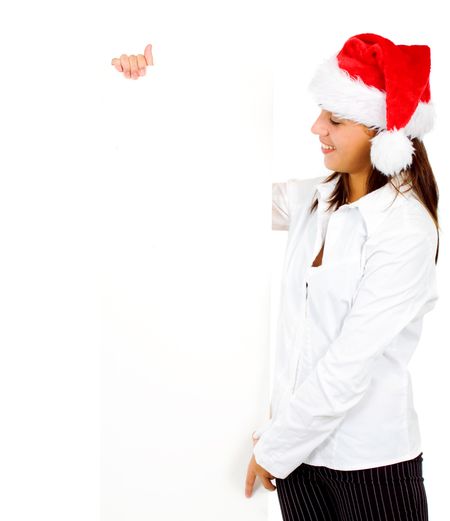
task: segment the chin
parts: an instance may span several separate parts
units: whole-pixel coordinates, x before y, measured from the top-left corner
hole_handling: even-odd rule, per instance
[[[336,168],[335,166],[331,167],[331,166],[329,167],[336,171],[337,167],[337,162],[335,161],[330,160],[330,158],[326,157],[325,156],[324,161],[327,166],[330,165],[336,165]]]

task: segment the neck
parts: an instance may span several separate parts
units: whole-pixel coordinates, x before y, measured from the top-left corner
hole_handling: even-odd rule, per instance
[[[357,200],[363,196],[367,193],[366,185],[369,173],[348,173],[349,192],[348,203],[351,203]]]

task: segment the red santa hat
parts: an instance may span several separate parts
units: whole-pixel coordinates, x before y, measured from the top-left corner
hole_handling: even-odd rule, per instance
[[[339,52],[331,56],[319,67],[308,87],[318,105],[339,117],[361,123],[372,129],[380,129],[379,133],[371,139],[371,162],[381,172],[387,176],[394,176],[412,163],[414,148],[410,138],[422,138],[433,126],[435,118],[435,110],[430,98],[430,87],[429,78],[431,65],[430,48],[426,45],[397,45],[388,39],[372,33],[365,33],[350,37]]]

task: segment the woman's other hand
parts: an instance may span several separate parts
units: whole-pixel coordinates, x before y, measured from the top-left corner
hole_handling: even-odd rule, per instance
[[[144,54],[130,55],[123,54],[118,58],[113,58],[111,63],[118,71],[123,73],[126,78],[138,79],[140,76],[144,76],[146,73],[146,67],[150,65],[153,66],[152,45],[148,44],[144,50]]]
[[[245,493],[246,497],[251,497],[257,474],[258,475],[264,487],[265,488],[271,491],[276,490],[276,486],[272,484],[271,480],[276,478],[265,469],[256,462],[254,454],[251,459],[248,466],[246,479],[245,486]],[[253,433],[252,437],[253,445],[254,447],[259,438],[255,438]]]

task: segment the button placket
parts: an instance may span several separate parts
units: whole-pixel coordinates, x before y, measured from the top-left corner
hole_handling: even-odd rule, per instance
[[[306,281],[305,288],[305,300],[304,327],[303,340],[302,345],[302,349],[307,349],[309,345],[309,335],[308,312],[308,292],[309,286],[308,281]],[[292,392],[294,394],[297,383],[298,375],[298,371],[300,359],[300,355],[299,353],[297,360],[296,368]]]

